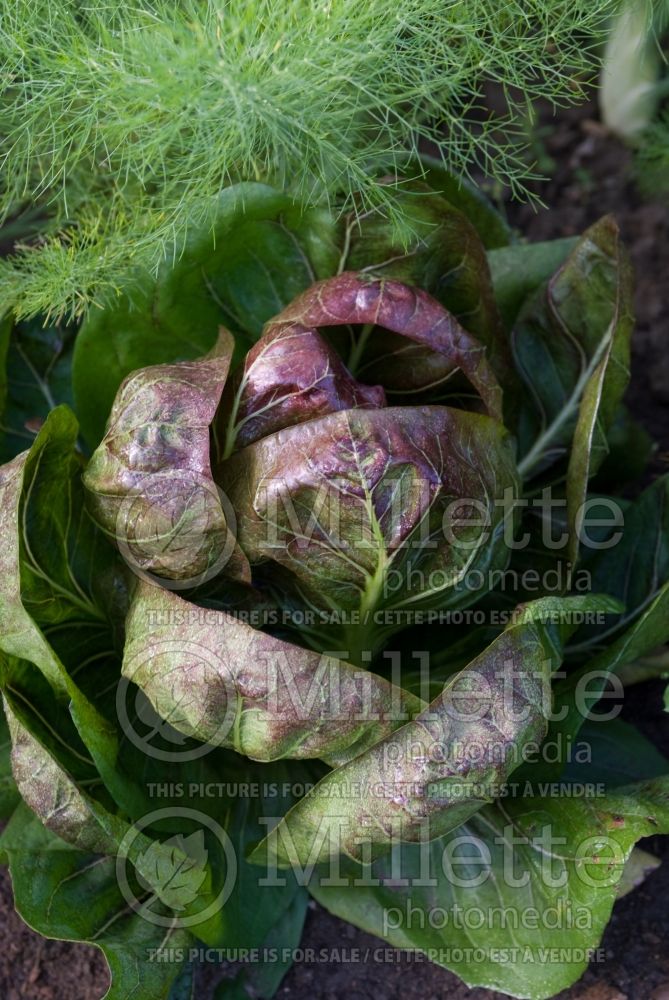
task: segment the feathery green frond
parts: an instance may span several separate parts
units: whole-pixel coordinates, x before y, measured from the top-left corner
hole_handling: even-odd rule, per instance
[[[36,201],[44,210],[45,224],[39,244],[21,248],[0,266],[0,297],[22,316],[76,314],[111,297],[135,266],[155,270],[193,227],[208,226],[215,213],[217,193],[232,181],[260,179],[291,191],[298,199],[395,212],[392,187],[378,183],[408,152],[429,141],[450,168],[466,174],[475,165],[521,192],[531,172],[519,148],[520,108],[538,95],[560,102],[577,97],[574,81],[596,69],[592,48],[601,38],[614,0],[323,0],[137,0],[131,5],[114,0],[87,6],[76,0],[17,0],[4,8],[0,31],[3,89],[0,99],[0,214],[6,220]],[[487,78],[509,90],[511,111],[505,121],[491,120],[480,108],[480,85]]]

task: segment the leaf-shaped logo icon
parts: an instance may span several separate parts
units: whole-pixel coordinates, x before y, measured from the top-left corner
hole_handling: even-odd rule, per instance
[[[155,841],[147,850],[136,857],[135,864],[140,881],[144,887],[155,893],[163,903],[175,911],[182,911],[197,898],[200,889],[207,877],[208,853],[206,849],[203,830],[199,830],[186,837],[179,834],[164,842]]]

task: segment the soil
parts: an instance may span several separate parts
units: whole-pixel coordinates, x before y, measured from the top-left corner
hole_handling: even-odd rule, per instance
[[[537,211],[526,205],[507,204],[508,220],[531,241],[575,235],[606,212],[615,214],[636,269],[637,325],[634,342],[633,382],[627,399],[633,414],[642,421],[658,445],[650,471],[653,476],[669,468],[669,300],[666,283],[669,272],[669,203],[641,197],[636,187],[628,151],[595,121],[593,108],[587,106],[540,122],[544,155],[552,159],[553,180],[536,188],[547,208]],[[607,960],[591,967],[577,985],[559,995],[559,1000],[669,1000],[669,907],[669,838],[653,838],[642,845],[665,861],[638,889],[617,903],[603,942]],[[26,927],[13,911],[7,873],[0,868],[0,936],[5,944],[0,953],[0,996],[12,1000],[99,1000],[108,986],[108,975],[102,954],[93,947],[43,940]],[[286,977],[277,996],[309,1000],[494,1000],[503,994],[465,987],[454,975],[430,963],[362,963],[357,964],[295,965]],[[669,757],[669,728],[662,706],[663,684],[650,682],[628,689],[623,715],[636,723]],[[302,945],[317,951],[322,948],[373,949],[379,941],[336,919],[312,902]],[[207,969],[201,976],[196,993],[198,1000],[212,1000],[215,980],[226,974]]]

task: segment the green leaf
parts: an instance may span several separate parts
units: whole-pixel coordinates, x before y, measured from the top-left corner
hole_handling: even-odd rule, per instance
[[[443,692],[411,722],[326,776],[302,798],[251,855],[251,861],[287,866],[312,866],[342,853],[356,860],[368,859],[398,841],[416,842],[432,840],[460,825],[495,797],[496,790],[525,758],[526,746],[538,746],[546,733],[550,703],[550,674],[561,656],[556,634],[541,621],[563,617],[562,630],[570,631],[569,614],[574,602],[548,600],[520,609],[519,618],[444,687]]]
[[[3,708],[0,704],[0,821],[8,818],[18,804],[20,797],[12,773],[10,759],[11,741]]]
[[[669,779],[658,779],[597,798],[566,798],[550,793],[506,798],[476,814],[464,825],[428,846],[401,845],[392,857],[379,860],[369,870],[345,872],[338,887],[315,875],[309,889],[321,904],[338,916],[400,948],[417,949],[459,975],[470,987],[481,986],[536,1000],[545,1000],[579,979],[608,922],[625,865],[635,843],[643,837],[669,831]]]
[[[199,609],[171,592],[141,582],[135,589],[128,618],[123,674],[144,692],[159,715],[178,731],[216,746],[227,746],[253,759],[267,761],[283,757],[302,758],[319,757],[335,763],[355,756],[384,736],[405,719],[419,709],[423,703],[382,678],[330,656],[321,655],[269,635],[224,612]]]
[[[118,737],[115,723],[108,721],[82,692],[45,637],[37,622],[44,622],[52,628],[89,628],[113,639],[111,622],[107,619],[124,600],[124,589],[115,572],[115,555],[84,512],[79,462],[73,450],[77,434],[77,424],[67,407],[61,407],[51,412],[31,449],[0,468],[0,611],[3,623],[0,648],[8,657],[33,663],[50,685],[59,704],[68,704],[78,730],[107,786],[123,801],[128,787],[117,771]]]
[[[568,747],[578,734],[587,717],[591,714],[607,685],[607,677],[619,667],[630,663],[669,638],[669,583],[666,583],[632,625],[610,645],[580,667],[570,672],[566,678],[557,682],[554,689],[554,717],[549,726],[548,740],[557,743],[563,753],[558,761],[533,766],[533,772],[540,766],[542,777],[558,776]]]
[[[169,1000],[195,1000],[194,987],[195,987],[192,963],[187,963],[172,984],[169,996]]]
[[[307,891],[300,889],[295,895],[290,905],[282,915],[280,922],[273,927],[265,939],[264,946],[270,949],[276,949],[277,961],[262,962],[251,966],[246,973],[246,978],[254,994],[266,1000],[270,1000],[276,993],[282,981],[292,964],[292,959],[284,956],[295,953],[299,946],[302,935],[309,899]]]
[[[0,322],[0,462],[7,461],[31,445],[44,419],[52,408],[63,403],[72,404],[71,376],[72,357],[76,328],[56,325],[42,326],[38,319],[14,324],[10,315]]]
[[[254,764],[244,761],[238,772],[242,782],[250,782],[257,793],[253,795],[239,795],[233,801],[219,803],[220,820],[224,825],[237,859],[237,876],[233,891],[224,908],[225,934],[221,944],[229,949],[271,947],[270,940],[278,942],[285,938],[285,947],[293,948],[299,944],[299,925],[304,919],[304,890],[292,872],[286,872],[266,883],[262,882],[263,871],[248,861],[249,850],[267,831],[267,820],[282,817],[295,800],[293,789],[305,782],[312,783],[314,775],[298,762],[279,762],[270,766]],[[271,982],[273,977],[271,968],[262,978]]]
[[[51,832],[78,848],[98,853],[113,854],[117,845],[116,833],[120,838],[126,832],[124,824],[118,822],[95,800],[82,792],[76,780],[60,763],[53,748],[46,749],[28,727],[32,727],[34,721],[11,689],[4,694],[4,708],[7,718],[12,742],[11,759],[12,771],[19,791],[24,801]],[[105,827],[111,828],[116,823],[116,829],[110,835]],[[50,737],[56,732],[52,724],[48,733]]]
[[[573,565],[577,563],[580,545],[579,538],[582,527],[589,480],[601,465],[608,452],[607,431],[613,420],[629,380],[629,346],[626,340],[630,334],[628,314],[631,308],[631,295],[629,283],[617,283],[615,309],[606,334],[597,347],[588,368],[597,362],[582,392],[568,463],[566,488],[569,540],[566,555]]]
[[[113,789],[119,801],[128,800],[140,824],[132,826],[109,811],[114,808],[90,761],[77,755],[87,750],[76,732],[67,727],[68,717],[56,712],[56,704],[47,692],[27,684],[15,667],[7,696],[21,717],[14,749],[14,767],[24,798],[46,824],[64,838],[82,848],[104,850],[115,856],[122,841],[129,865],[140,870],[137,892],[141,897],[141,886],[149,885],[154,896],[160,896],[166,889],[168,902],[181,903],[180,910],[194,920],[198,935],[213,947],[256,947],[296,888],[291,878],[280,889],[264,888],[258,898],[257,871],[244,861],[247,841],[259,839],[264,830],[249,812],[243,790],[231,800],[205,792],[193,794],[193,787],[215,788],[223,778],[232,787],[251,787],[250,780],[262,788],[280,778],[284,785],[290,776],[274,772],[251,775],[233,763],[241,758],[217,759],[205,770],[201,761],[178,764],[161,764],[148,755],[128,755],[124,744]],[[169,828],[188,834],[190,828],[179,818],[186,787],[189,808],[199,813],[205,826],[208,815],[226,831],[208,840],[211,869],[203,886],[201,865],[193,872],[190,857],[180,855],[177,844],[165,847],[144,835],[143,818],[161,806]],[[226,879],[228,855],[223,846],[231,837],[237,862],[237,876],[232,897],[207,920],[200,916]],[[275,794],[269,803],[252,800],[261,815],[281,813],[285,808]],[[156,863],[162,873],[174,871],[181,884],[157,878]],[[293,763],[290,781],[305,781]],[[173,795],[156,797],[156,789],[175,788]],[[144,795],[135,795],[134,781],[144,786]],[[106,806],[90,796],[97,795]]]
[[[669,679],[669,647],[661,646],[656,649],[642,655],[628,662],[618,665],[615,670],[616,675],[625,688],[648,680],[661,679]]]
[[[94,448],[100,440],[119,385],[128,373],[147,366],[192,359],[204,354],[214,345],[221,323],[230,329],[246,346],[258,336],[264,323],[316,279],[333,272],[338,255],[328,215],[317,209],[302,214],[290,197],[258,183],[231,185],[221,193],[213,226],[203,231],[193,230],[176,256],[163,264],[156,280],[146,275],[121,294],[116,306],[90,312],[76,340],[72,374],[76,409],[86,441]]]
[[[617,225],[611,217],[605,217],[586,231],[555,276],[526,303],[513,326],[512,341],[515,363],[531,400],[524,409],[520,426],[520,470],[524,478],[530,478],[566,457],[570,446],[575,457],[570,478],[580,486],[574,492],[581,493],[583,481],[594,471],[607,452],[605,433],[613,420],[629,378],[629,345],[632,323],[630,266],[620,243]],[[584,448],[590,456],[587,464],[581,455]],[[580,413],[578,440],[574,437]]]
[[[652,504],[662,497],[667,483],[660,480],[644,494],[635,509],[646,513],[647,521],[628,520],[626,533],[621,543],[627,552],[627,565],[621,560],[622,573],[608,576],[611,591],[627,599],[625,613],[621,616],[614,614],[611,624],[596,630],[593,636],[588,636],[588,628],[580,630],[575,637],[587,636],[580,642],[568,647],[568,652],[581,654],[591,649],[600,650],[554,685],[554,716],[549,725],[548,739],[561,747],[563,755],[554,763],[543,762],[532,767],[546,777],[559,775],[565,752],[600,699],[610,674],[624,667],[627,683],[633,677],[631,665],[645,654],[669,640],[669,581],[662,583],[655,574],[662,565],[663,535],[657,535],[657,521],[652,518]],[[644,576],[643,552],[645,531],[650,547],[646,552],[655,552],[660,559],[649,568],[650,576]],[[593,580],[604,580],[606,564],[610,559],[610,552],[602,559],[601,572],[593,573]],[[640,590],[632,579],[637,557],[642,560],[639,566]],[[643,590],[650,583],[651,591]],[[658,509],[663,510],[663,500]]]
[[[0,468],[0,606],[3,622],[0,647],[6,654],[30,660],[39,668],[58,694],[72,698],[76,689],[63,667],[57,660],[37,625],[36,619],[49,623],[78,618],[105,626],[105,613],[95,604],[92,593],[95,581],[103,576],[102,567],[91,555],[111,551],[92,540],[88,545],[80,545],[79,532],[95,537],[94,529],[83,511],[81,488],[77,497],[73,472],[77,464],[73,451],[77,428],[73,415],[64,407],[52,411],[31,449]]]
[[[583,569],[589,572],[592,590],[605,592],[617,598],[624,606],[624,612],[609,621],[605,630],[590,625],[580,630],[570,651],[571,655],[581,655],[585,652],[598,652],[622,634],[645,610],[650,608],[669,579],[669,473],[654,481],[632,504],[620,505],[623,524],[611,527],[611,505],[607,503],[605,509],[610,526],[601,532],[601,537],[592,537],[595,546],[585,548],[582,558]],[[649,638],[647,647],[642,649],[640,637],[635,644],[633,660],[669,640],[669,623],[663,631],[658,617],[659,630],[653,638]]]
[[[76,450],[77,422],[68,407],[59,407],[51,412],[29,452],[17,457],[10,466],[22,471],[21,500],[19,506],[19,534],[21,597],[25,608],[40,626],[58,625],[66,621],[92,622],[104,629],[115,609],[108,592],[123,589],[115,553],[92,522],[85,508],[82,480],[83,461]],[[8,534],[15,530],[13,521],[7,523]]]
[[[622,486],[642,480],[655,446],[651,436],[643,425],[634,419],[625,405],[621,404],[618,408],[612,424],[607,433],[608,453],[597,471],[593,486],[594,492],[607,493],[619,492]]]
[[[602,450],[606,455],[606,439],[599,423],[599,414],[607,369],[611,355],[613,340],[610,336],[601,358],[584,388],[579,407],[567,472],[567,504],[569,540],[566,553],[567,558],[575,565],[578,559],[580,545],[579,537],[583,524],[583,512],[588,490],[588,481],[592,473],[591,466],[597,467],[602,458]]]
[[[247,964],[234,980],[224,980],[217,988],[214,994],[214,1000],[248,1000],[249,996],[270,1000],[276,993],[283,978],[292,965],[292,959],[284,957],[296,951],[300,943],[309,897],[305,889],[300,889],[279,920],[269,932],[263,943],[262,954],[266,953],[271,956],[266,961],[262,958],[251,964]]]
[[[624,530],[612,527],[601,533],[598,544],[616,543],[593,551],[583,564],[590,574],[590,586],[595,590],[603,589],[624,606],[623,613],[613,613],[604,626],[581,626],[566,649],[569,656],[578,659],[578,666],[554,685],[555,716],[549,727],[549,740],[559,742],[564,749],[576,735],[606,688],[608,675],[623,669],[627,684],[634,681],[634,663],[669,641],[669,475],[655,481],[634,503],[624,506]],[[559,762],[549,766],[542,762],[542,773],[555,775],[559,770]],[[639,661],[639,675],[643,676],[647,668]]]
[[[168,1000],[172,984],[180,971],[192,938],[183,930],[156,926],[129,907],[119,888],[114,858],[102,857],[76,850],[46,830],[24,805],[16,810],[0,840],[0,846],[8,856],[16,909],[24,921],[37,932],[48,937],[94,944],[105,954],[112,976],[112,983],[105,1000]],[[161,950],[173,951],[173,961],[150,960],[150,955]]]
[[[427,154],[420,154],[420,165],[424,173],[424,178],[431,188],[464,213],[473,225],[487,250],[504,247],[513,241],[513,233],[509,225],[480,187],[461,175],[457,175],[446,169],[440,160]]]
[[[144,832],[148,824],[145,816],[134,826],[112,812],[92,795],[100,793],[100,781],[78,782],[61,764],[62,750],[56,745],[50,747],[44,744],[42,735],[36,736],[35,719],[22,710],[20,722],[15,712],[20,707],[12,693],[5,696],[5,710],[8,716],[12,741],[12,770],[23,800],[51,832],[76,848],[113,857],[119,856],[124,864],[131,864],[136,871],[140,886],[176,914],[188,917],[202,939],[215,946],[221,933],[221,914],[204,840],[205,831],[198,827],[189,835],[179,833],[165,842],[154,840]],[[198,916],[213,905],[213,915]],[[174,819],[178,821],[180,813],[174,809]],[[93,790],[93,794],[84,789],[84,785]]]
[[[63,748],[53,742],[54,728],[47,729],[48,746],[35,715],[21,710],[21,721],[13,712],[21,705],[8,692],[6,706],[10,720],[12,740],[12,768],[21,796],[48,830],[76,848],[117,858],[117,874],[131,894],[125,898],[131,907],[140,900],[149,921],[157,914],[164,926],[163,907],[179,918],[178,926],[189,928],[211,947],[258,947],[282,911],[288,906],[298,888],[292,876],[265,888],[258,899],[258,870],[244,861],[248,844],[265,832],[260,818],[268,812],[281,815],[288,803],[276,785],[258,780],[256,786],[275,790],[273,796],[255,796],[250,802],[242,796],[229,800],[211,797],[204,813],[189,796],[189,807],[153,801],[147,812],[131,825],[92,796],[100,793],[100,781],[77,781],[62,764]],[[159,832],[166,825],[178,832],[164,840]]]
[[[247,345],[259,336],[265,323],[316,280],[330,276],[335,270],[339,256],[334,221],[324,209],[303,209],[284,194],[260,185],[244,184],[228,190],[222,196],[221,221],[216,223],[216,249],[212,255],[210,237],[202,247],[207,275],[215,299],[223,311],[223,320],[235,334],[241,334]]]
[[[282,816],[292,801],[293,782],[303,783],[308,775],[294,763],[290,770],[275,766],[270,769],[255,766],[232,755],[218,757],[219,768],[215,776],[222,785],[221,791],[195,802],[190,796],[177,805],[154,800],[151,812],[125,833],[121,846],[138,879],[135,897],[142,898],[142,889],[148,889],[153,897],[145,903],[152,913],[159,913],[166,904],[178,919],[211,948],[260,948],[274,926],[280,921],[299,891],[297,881],[291,873],[266,885],[261,882],[261,872],[245,859],[249,848],[266,830],[265,816]],[[177,830],[165,841],[157,830]]]
[[[193,323],[183,328],[179,324],[173,329],[168,320],[156,315],[153,299],[158,294],[147,278],[143,285],[131,296],[123,296],[118,303],[99,311],[92,311],[82,326],[76,341],[72,375],[76,411],[81,422],[82,433],[89,447],[94,448],[102,438],[115,395],[124,378],[131,372],[149,365],[194,358],[203,354],[214,346],[221,317],[211,305],[206,311],[200,302],[191,302]]]
[[[669,640],[669,580],[657,590],[640,609],[636,609],[637,616],[633,625],[625,631],[608,647],[594,657],[590,662],[591,669],[611,671],[624,664],[628,664],[638,659],[657,646]]]
[[[226,979],[217,985],[214,995],[214,1000],[248,1000],[250,994],[246,990],[247,973],[241,972],[233,979]]]
[[[488,251],[488,260],[495,296],[506,330],[511,330],[523,304],[529,296],[548,280],[564,262],[569,253],[574,249],[578,241],[574,236],[550,241],[535,243],[517,243]]]
[[[588,746],[589,762],[571,759],[566,766],[560,778],[573,782],[595,782],[604,784],[608,790],[636,782],[669,774],[669,761],[633,726],[618,718],[603,721],[594,719],[585,722],[579,733],[580,741]]]

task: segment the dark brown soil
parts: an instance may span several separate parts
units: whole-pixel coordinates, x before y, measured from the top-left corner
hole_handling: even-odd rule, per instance
[[[544,152],[554,160],[554,179],[538,189],[549,210],[535,211],[524,205],[508,205],[509,220],[531,241],[577,234],[603,214],[611,211],[617,218],[635,264],[637,279],[637,331],[635,336],[633,382],[629,397],[630,407],[659,443],[651,471],[657,474],[669,466],[669,205],[640,198],[631,175],[629,154],[619,143],[605,134],[588,108],[563,114],[558,122],[543,122],[550,128],[544,140]],[[588,970],[578,985],[560,995],[560,1000],[669,1000],[669,839],[656,838],[643,846],[664,859],[664,864],[637,890],[617,904],[603,942],[607,959]],[[8,1000],[99,1000],[109,983],[104,960],[95,948],[41,940],[13,913],[6,872],[0,869],[0,935],[5,945],[0,952],[0,995]],[[309,1000],[437,1000],[493,1000],[502,994],[465,988],[454,975],[429,963],[296,965],[285,979],[278,996]],[[624,712],[669,755],[669,728],[661,703],[662,685],[649,683],[629,690]],[[363,951],[378,942],[311,904],[303,945],[314,950],[336,946]],[[196,994],[199,1000],[210,1000],[216,975],[209,969]]]

